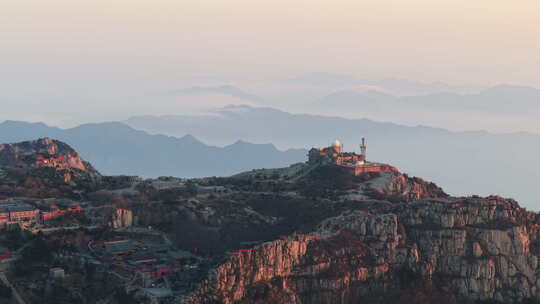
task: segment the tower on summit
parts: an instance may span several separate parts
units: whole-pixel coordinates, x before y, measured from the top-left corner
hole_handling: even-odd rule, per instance
[[[367,157],[366,153],[367,151],[367,147],[366,143],[365,138],[362,138],[362,144],[360,146],[361,154],[365,162],[366,158],[367,160],[366,156]]]
[[[363,173],[376,172],[384,172],[388,171],[393,172],[399,172],[396,168],[390,165],[382,163],[370,162],[366,160],[367,154],[367,146],[366,139],[363,137],[360,145],[361,154],[357,154],[353,152],[344,152],[343,145],[338,139],[328,147],[319,149],[315,148],[310,149],[308,156],[308,163],[314,165],[330,165],[339,167],[349,171],[353,175],[359,175]]]

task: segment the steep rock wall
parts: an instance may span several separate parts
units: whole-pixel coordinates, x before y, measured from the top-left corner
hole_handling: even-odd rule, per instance
[[[229,303],[368,303],[370,296],[392,292],[407,287],[408,282],[402,278],[404,272],[423,282],[421,286],[434,286],[464,301],[479,299],[494,299],[508,303],[514,303],[530,297],[540,297],[537,254],[538,216],[521,208],[513,201],[500,198],[448,198],[446,199],[424,200],[371,212],[353,211],[324,221],[314,235],[296,235],[289,238],[263,244],[252,251],[239,253],[215,270],[191,297],[191,303],[210,303],[214,301]]]

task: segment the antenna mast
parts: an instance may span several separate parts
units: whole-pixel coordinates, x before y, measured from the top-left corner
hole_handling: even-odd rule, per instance
[[[362,138],[362,144],[360,145],[361,155],[363,156],[364,160],[365,162],[366,160],[367,155],[366,157],[367,148],[365,138]]]

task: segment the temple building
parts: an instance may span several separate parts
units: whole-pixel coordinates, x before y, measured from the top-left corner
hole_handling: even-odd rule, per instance
[[[37,205],[37,207],[40,211],[42,220],[47,221],[45,220],[50,220],[64,214],[73,213],[81,213],[85,210],[77,203],[69,200],[58,199],[60,200],[51,200],[45,201]]]
[[[319,149],[317,148],[313,148],[309,151],[308,158],[308,163],[312,164],[333,165],[351,170],[352,174],[357,175],[368,172],[379,172],[388,171],[397,172],[397,169],[389,165],[381,163],[369,162],[366,160],[367,147],[365,138],[362,138],[362,142],[360,146],[361,155],[353,152],[344,152],[342,143],[338,140],[337,140],[329,147]]]
[[[44,156],[40,155],[36,157],[35,162],[35,167],[39,168],[44,167],[60,167],[65,166],[64,161],[67,160],[64,156],[63,154],[58,154],[57,156],[53,155]]]
[[[21,201],[5,200],[0,202],[0,228],[6,228],[9,224],[24,223],[30,223],[39,221],[41,222],[50,220],[64,214],[71,213],[77,213],[84,212],[84,209],[77,203],[67,200],[51,200],[40,202],[33,202],[31,204]]]
[[[15,201],[0,201],[0,226],[4,226],[9,223],[22,222],[32,222],[37,220],[39,215],[39,210],[33,206],[23,202]]]

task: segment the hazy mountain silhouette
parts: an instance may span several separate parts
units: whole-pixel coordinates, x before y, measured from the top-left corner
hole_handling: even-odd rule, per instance
[[[424,95],[406,96],[395,96],[376,91],[361,91],[347,90],[339,91],[329,95],[314,103],[313,106],[322,109],[345,109],[359,113],[367,111],[387,111],[405,113],[412,113],[420,111],[445,112],[454,112],[458,113],[469,112],[476,112],[496,114],[530,114],[531,112],[540,113],[540,90],[528,87],[504,85],[500,85],[471,94],[461,94],[453,92],[442,92]]]
[[[310,73],[307,73],[285,79],[284,82],[289,83],[300,85],[321,86],[338,86],[358,84],[358,80],[354,77],[349,75],[344,75],[332,73],[322,72],[314,72]]]
[[[483,88],[475,86],[466,86],[452,85],[442,82],[429,82],[429,83],[405,79],[395,78],[389,78],[375,81],[368,80],[360,82],[366,85],[370,85],[381,90],[382,91],[392,93],[390,94],[399,96],[418,95],[422,95],[451,92],[454,93],[471,93],[480,91]]]
[[[455,194],[468,194],[472,193],[491,194],[496,193],[521,199],[526,205],[540,209],[540,205],[533,205],[537,201],[536,184],[540,177],[540,135],[524,133],[503,134],[499,135],[485,132],[452,132],[447,130],[422,126],[412,127],[361,119],[352,119],[288,113],[270,108],[255,108],[244,106],[233,106],[218,111],[219,115],[197,116],[147,116],[130,118],[127,122],[131,126],[151,132],[180,136],[184,134],[191,134],[213,144],[220,144],[239,137],[251,142],[271,142],[282,148],[291,147],[306,147],[327,145],[337,138],[343,140],[346,150],[357,150],[361,137],[368,137],[368,159],[387,162],[397,166],[405,172],[433,180]]]
[[[263,98],[253,94],[248,93],[236,87],[228,85],[224,85],[222,86],[208,87],[204,87],[198,86],[169,91],[167,95],[180,96],[200,95],[211,94],[219,94],[233,97],[252,102],[259,103],[264,101]]]
[[[270,144],[252,144],[240,141],[222,148],[206,145],[189,134],[180,138],[160,135],[151,135],[143,131],[136,130],[122,123],[117,122],[82,125],[71,129],[62,129],[51,127],[41,123],[32,123],[8,121],[0,124],[0,142],[5,143],[18,142],[48,136],[65,142],[77,150],[83,158],[93,164],[102,174],[119,174],[138,175],[152,177],[164,175],[186,177],[218,176],[227,175],[261,167],[279,167],[305,160],[306,151],[300,149],[296,150],[280,151]]]
[[[354,89],[355,88],[362,88],[376,90],[397,96],[422,95],[451,92],[456,93],[469,93],[478,92],[484,88],[477,86],[452,85],[442,82],[424,82],[406,79],[396,78],[389,78],[378,80],[361,79],[354,76],[350,75],[322,72],[312,72],[303,74],[283,80],[282,83],[291,84],[298,86],[316,86]]]

